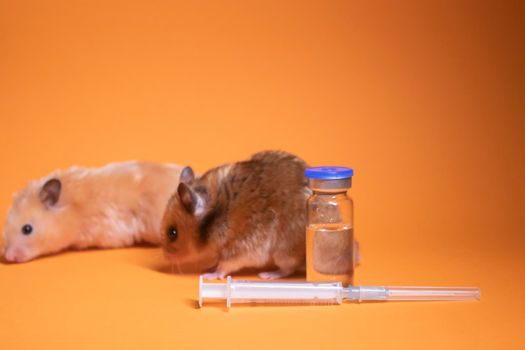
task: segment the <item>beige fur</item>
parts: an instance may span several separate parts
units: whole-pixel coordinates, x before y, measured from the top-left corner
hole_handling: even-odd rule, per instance
[[[134,162],[115,163],[99,168],[89,168],[73,167],[69,169],[57,171],[41,179],[30,182],[26,188],[15,195],[4,228],[4,246],[5,256],[8,261],[19,262],[27,261],[39,256],[58,252],[69,248],[80,249],[93,247],[106,248],[126,247],[140,242],[159,244],[160,221],[168,199],[177,187],[182,167],[176,165]],[[39,196],[46,181],[56,178],[61,181],[60,195],[57,203],[51,206],[46,206]],[[26,224],[32,225],[33,233],[26,235],[22,234],[21,229]]]

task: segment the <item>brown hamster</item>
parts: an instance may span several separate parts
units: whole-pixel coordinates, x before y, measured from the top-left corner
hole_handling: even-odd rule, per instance
[[[57,171],[41,179],[30,182],[26,188],[15,195],[4,228],[4,250],[6,260],[13,262],[24,262],[39,256],[57,252],[70,248],[79,249],[92,247],[109,248],[129,246],[139,242],[160,244],[160,224],[167,201],[177,187],[182,167],[176,165],[139,162],[112,163],[100,168],[84,168],[74,167],[67,170]]]
[[[167,256],[172,262],[179,264],[204,258],[212,260],[215,264],[214,271],[205,275],[209,279],[222,278],[229,274],[244,268],[264,269],[275,266],[277,270],[258,274],[263,278],[277,278],[289,275],[298,270],[304,270],[305,253],[306,202],[310,193],[304,175],[306,163],[297,157],[288,153],[275,151],[267,151],[256,154],[248,160],[221,166],[210,170],[198,178],[194,177],[192,169],[188,167],[182,171],[180,183],[176,192],[169,201],[162,223],[163,246]]]

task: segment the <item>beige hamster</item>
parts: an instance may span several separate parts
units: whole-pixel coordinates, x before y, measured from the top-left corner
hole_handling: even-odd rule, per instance
[[[231,273],[244,268],[253,268],[261,270],[274,268],[274,270],[260,273],[261,278],[277,278],[289,275],[299,270],[304,270],[305,254],[306,201],[310,193],[304,175],[306,163],[297,157],[284,152],[267,151],[255,154],[250,160],[221,166],[210,170],[198,178],[194,178],[192,169],[188,167],[182,171],[181,180],[176,192],[169,201],[162,223],[163,246],[167,256],[175,265],[206,258],[214,262],[214,271],[205,275],[206,278],[222,278]]]
[[[13,262],[24,262],[39,256],[58,252],[67,249],[80,249],[93,247],[106,248],[126,247],[139,242],[160,244],[159,232],[162,215],[168,200],[177,187],[182,167],[175,165],[132,161],[134,162],[115,163],[99,168],[87,168],[73,167],[69,169],[56,171],[41,179],[30,182],[27,187],[15,195],[12,206],[9,210],[4,228],[4,251],[6,260]]]

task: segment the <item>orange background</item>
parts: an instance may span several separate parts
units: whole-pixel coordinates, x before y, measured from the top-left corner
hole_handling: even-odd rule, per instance
[[[424,285],[470,285],[482,288],[482,302],[399,303],[309,307],[240,307],[227,312],[217,306],[196,310],[197,277],[166,274],[159,250],[150,248],[72,252],[17,265],[0,264],[0,348],[151,348],[155,349],[226,348],[421,348],[440,349],[521,348],[525,323],[524,242],[525,210],[524,2],[486,1],[237,1],[0,1],[0,161],[3,170],[0,185],[0,212],[2,221],[10,204],[11,193],[56,168],[74,165],[98,166],[113,161],[139,159],[191,164],[198,172],[222,163],[243,159],[256,151],[279,148],[296,153],[313,165],[334,164],[355,167],[354,189],[356,235],[362,244],[363,261],[356,274],[357,284]]]

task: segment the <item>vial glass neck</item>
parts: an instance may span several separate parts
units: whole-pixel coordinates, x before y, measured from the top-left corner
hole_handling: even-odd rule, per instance
[[[347,193],[347,189],[328,190],[314,189],[313,190],[314,194],[318,195],[333,196],[337,196],[346,195]]]
[[[335,193],[346,192],[350,187],[351,189],[352,180],[351,178],[339,179],[328,180],[320,179],[314,179],[310,178],[308,181],[308,185],[313,191],[321,193],[321,192],[328,193]]]

